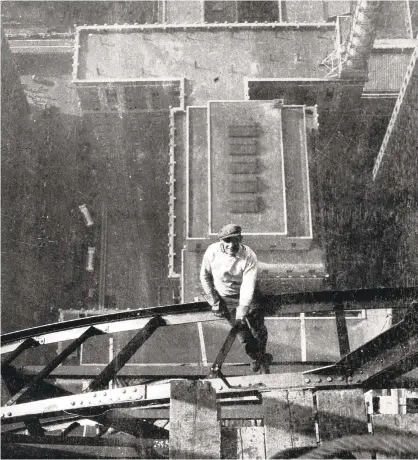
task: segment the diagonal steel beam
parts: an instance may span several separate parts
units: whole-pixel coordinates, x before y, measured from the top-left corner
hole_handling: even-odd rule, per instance
[[[390,382],[398,378],[404,374],[418,367],[418,347],[417,345],[415,351],[409,355],[405,356],[398,360],[395,360],[387,365],[383,367],[383,369],[375,374],[364,382],[364,386],[368,388],[387,388]]]
[[[31,337],[29,337],[24,340],[18,347],[5,358],[2,360],[1,364],[1,368],[2,370],[6,367],[13,361],[24,351],[30,348],[35,347],[40,345],[40,343],[36,340]]]
[[[336,365],[345,367],[346,369],[355,370],[360,368],[377,359],[384,360],[388,358],[388,353],[396,347],[402,347],[404,342],[408,342],[412,338],[418,336],[418,310],[413,307],[407,312],[403,320],[388,329],[340,360]]]
[[[412,370],[418,366],[418,310],[412,307],[407,313],[404,319],[347,355],[333,365],[303,373],[309,379],[309,375],[319,378],[322,374],[330,383],[335,378],[347,378],[348,383],[357,384],[367,387],[371,387],[375,384],[381,386],[384,380],[386,386],[391,386],[391,381]]]
[[[221,368],[235,340],[239,330],[239,326],[235,324],[230,330],[222,346],[211,367],[210,372],[208,376],[210,378],[214,378],[218,377],[222,379],[227,386],[227,387],[231,387],[231,386],[222,373]]]
[[[340,357],[347,355],[350,351],[349,339],[348,334],[347,325],[343,305],[341,304],[336,304],[334,308],[336,321],[338,342],[339,344]]]
[[[103,332],[93,327],[91,327],[88,329],[69,345],[60,353],[34,377],[30,383],[26,385],[22,388],[15,394],[12,397],[5,405],[8,406],[15,404],[23,395],[29,392],[34,388],[41,382],[56,368],[72,353],[76,350],[89,338],[96,335],[102,334]]]
[[[25,384],[27,381],[27,376],[22,372],[17,370],[9,364],[7,365],[3,364],[2,369],[2,377],[8,392],[12,395],[16,394]],[[43,436],[45,433],[43,428],[38,418],[36,417],[28,417],[24,422],[26,428],[30,435],[39,436]],[[45,385],[45,382],[41,382]],[[49,394],[46,391],[45,394]]]
[[[109,410],[100,419],[100,423],[111,426],[118,431],[122,431],[136,437],[140,437],[141,439],[158,438],[168,439],[169,435],[169,431],[165,429],[152,424],[150,421],[142,420],[126,411],[124,413],[120,410]]]
[[[105,388],[111,380],[115,378],[118,372],[131,358],[136,352],[160,326],[166,325],[165,320],[158,316],[150,319],[149,321],[117,355],[101,372],[90,384],[85,391],[86,392],[96,391]]]

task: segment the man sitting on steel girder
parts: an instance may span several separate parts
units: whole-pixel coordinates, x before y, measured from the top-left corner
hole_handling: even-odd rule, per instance
[[[264,311],[260,303],[261,297],[256,285],[257,277],[257,257],[253,250],[242,244],[241,227],[235,224],[227,224],[219,231],[218,236],[220,241],[210,245],[204,255],[201,268],[200,279],[208,302],[212,308],[212,312],[219,317],[225,317],[232,326],[237,325],[239,329],[238,336],[240,341],[245,347],[245,351],[252,361],[250,365],[253,372],[258,372],[261,367],[261,372],[268,373],[270,364],[272,360],[272,355],[266,352],[266,347],[268,335],[267,329],[264,323]]]

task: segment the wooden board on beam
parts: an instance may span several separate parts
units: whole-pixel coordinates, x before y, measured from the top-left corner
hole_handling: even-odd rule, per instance
[[[414,413],[410,413],[408,414],[383,414],[373,415],[372,418],[373,431],[377,434],[385,434],[395,435],[397,434],[402,435],[410,433],[411,434],[418,434],[418,414]]]
[[[250,459],[266,459],[265,446],[265,442],[264,427],[260,426],[256,426],[254,427],[242,427],[238,428],[230,427],[222,427],[221,433],[222,437],[221,449],[221,458]]]
[[[319,432],[320,440],[325,441],[351,435],[367,434],[368,430],[366,408],[363,389],[355,389],[353,390],[320,390],[316,392],[318,414]]]
[[[292,448],[301,447],[316,446],[316,441],[313,406],[313,396],[312,391],[308,390],[293,391],[283,390],[278,391],[273,391],[263,395],[263,405],[265,409],[264,418],[266,445],[266,456],[269,458],[278,452]]]
[[[170,421],[170,438],[169,442],[170,458],[184,459],[201,458],[212,458],[216,459],[220,458],[220,423],[218,419],[218,411],[216,399],[216,391],[211,386],[209,382],[180,380],[171,382]]]

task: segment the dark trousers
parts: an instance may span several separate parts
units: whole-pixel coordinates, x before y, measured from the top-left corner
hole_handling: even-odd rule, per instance
[[[238,338],[243,345],[244,345],[246,354],[253,360],[260,359],[265,353],[268,336],[268,332],[264,322],[264,309],[257,305],[254,309],[250,309],[250,313],[246,316],[243,327],[241,329],[238,333]],[[227,307],[224,316],[232,326],[235,324],[236,308],[235,302],[230,302],[229,299],[224,298]]]

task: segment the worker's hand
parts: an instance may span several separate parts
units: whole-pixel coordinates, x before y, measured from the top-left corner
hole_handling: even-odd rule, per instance
[[[221,299],[215,303],[212,307],[212,312],[215,316],[219,317],[223,317],[224,316],[224,312],[225,304],[223,300]]]
[[[244,327],[245,325],[245,318],[243,319],[236,319],[234,325],[236,327],[240,329]]]

